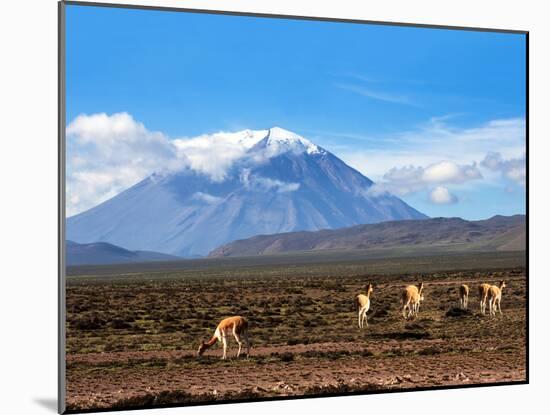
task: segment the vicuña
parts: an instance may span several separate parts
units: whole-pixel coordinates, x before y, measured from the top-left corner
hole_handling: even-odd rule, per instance
[[[227,338],[231,333],[238,344],[237,358],[240,356],[243,340],[246,344],[247,351],[246,352],[247,357],[249,356],[250,346],[248,335],[248,322],[244,317],[238,316],[234,316],[223,319],[218,325],[211,339],[206,342],[202,341],[198,349],[198,356],[202,356],[205,350],[214,345],[217,341],[221,341],[223,346],[223,352],[222,359],[226,359],[227,353]]]

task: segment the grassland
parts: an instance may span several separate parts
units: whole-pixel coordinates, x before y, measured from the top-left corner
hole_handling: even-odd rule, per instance
[[[333,393],[516,381],[526,379],[526,291],[525,254],[519,252],[414,257],[362,258],[357,252],[345,258],[337,255],[294,257],[292,262],[280,256],[255,260],[203,260],[182,262],[176,269],[173,263],[151,264],[146,272],[137,272],[135,268],[106,267],[82,268],[67,280],[67,408],[75,410],[187,403],[222,400]],[[235,314],[244,315],[249,321],[253,348],[249,359],[221,361],[219,346],[209,350],[201,360],[193,356],[199,341],[210,336],[220,318]],[[496,283],[500,278],[509,282],[502,299],[503,316],[492,317],[479,315],[475,293],[468,312],[457,312],[458,284],[468,283],[472,289],[482,282]],[[425,281],[426,291],[418,319],[405,322],[398,312],[399,294],[404,285],[418,281]],[[358,330],[354,296],[363,291],[367,283],[374,283],[374,289],[368,329]],[[230,356],[236,351],[230,342]]]

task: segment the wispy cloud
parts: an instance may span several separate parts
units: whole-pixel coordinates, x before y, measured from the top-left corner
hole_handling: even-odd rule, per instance
[[[339,76],[340,81],[335,83],[334,86],[343,90],[349,91],[367,98],[389,103],[411,106],[416,107],[421,107],[417,99],[413,99],[409,94],[390,92],[388,88],[395,90],[398,84],[400,89],[420,85],[426,85],[425,81],[418,80],[398,79],[382,79],[373,77],[369,75],[354,73],[347,73]]]
[[[429,165],[445,160],[451,161],[457,164],[470,164],[474,162],[480,163],[489,152],[498,150],[504,159],[511,159],[521,157],[525,151],[525,120],[521,118],[499,119],[491,120],[476,126],[464,128],[451,123],[458,115],[448,116],[434,117],[424,123],[419,124],[416,128],[380,137],[380,141],[384,143],[383,147],[366,145],[359,147],[356,143],[340,150],[339,156],[350,165],[377,181],[382,179],[385,173],[394,167],[400,168],[414,165]]]
[[[374,180],[376,184],[370,190],[375,193],[387,192],[402,196],[417,194],[426,194],[428,203],[437,204],[454,204],[464,200],[453,193],[469,191],[481,185],[510,189],[512,183],[525,187],[526,168],[525,163],[525,122],[524,118],[495,119],[473,127],[461,128],[451,123],[460,116],[456,114],[432,118],[415,129],[391,135],[395,141],[384,141],[383,147],[374,147],[366,144],[361,152],[356,145],[340,151],[339,156],[347,163]]]
[[[338,88],[352,92],[368,98],[385,102],[417,107],[420,106],[409,97],[405,95],[400,95],[386,92],[382,91],[377,91],[363,86],[344,83],[337,83],[334,85]]]
[[[197,192],[193,194],[192,199],[203,202],[207,204],[216,204],[224,200],[222,197],[220,197],[203,192]]]
[[[371,76],[362,74],[354,73],[347,73],[345,76],[349,78],[355,79],[366,83],[383,84],[413,85],[424,86],[424,85],[433,84],[433,81],[428,81],[416,79],[407,79],[400,77],[397,79],[375,78]]]
[[[300,184],[292,182],[284,182],[276,179],[272,179],[252,174],[250,169],[244,167],[240,174],[240,180],[246,188],[262,192],[274,189],[278,193],[283,193],[296,191],[300,188]]]

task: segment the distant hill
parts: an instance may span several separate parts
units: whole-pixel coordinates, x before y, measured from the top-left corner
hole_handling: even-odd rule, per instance
[[[419,220],[409,220],[391,221],[374,224],[359,225],[340,229],[283,233],[272,235],[261,235],[223,245],[210,252],[209,257],[245,256],[275,254],[304,251],[339,250],[373,250],[386,249],[390,250],[419,249],[423,251],[513,251],[526,249],[526,222],[524,214],[512,216],[495,216],[487,220],[469,221],[458,218],[438,218]]]
[[[79,265],[89,265],[112,264],[157,261],[165,261],[181,259],[180,257],[149,251],[130,251],[115,245],[103,242],[90,243],[86,244],[81,244],[68,240],[66,242],[66,262],[68,266]]]

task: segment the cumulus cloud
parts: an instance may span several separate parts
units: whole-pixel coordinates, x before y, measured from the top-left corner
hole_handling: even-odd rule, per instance
[[[208,176],[213,180],[219,182],[225,180],[228,172],[233,163],[241,158],[245,155],[247,148],[241,141],[228,139],[232,134],[220,132],[212,135],[204,135],[192,138],[183,138],[173,140],[173,144],[176,148],[179,155],[186,158],[191,168]]]
[[[67,215],[72,216],[109,199],[154,173],[162,174],[187,168],[206,176],[212,181],[221,182],[227,179],[231,168],[238,160],[242,160],[243,165],[259,165],[275,154],[257,151],[253,157],[246,152],[267,135],[268,130],[231,132],[220,132],[196,137],[171,139],[163,133],[148,130],[142,123],[134,119],[130,114],[123,112],[112,114],[83,114],[76,117],[66,128],[67,142],[67,176],[66,181]],[[266,190],[274,189],[278,192],[288,192],[298,190],[299,184],[259,177],[251,177],[250,187]],[[200,192],[194,195],[195,200],[210,204],[218,202],[215,196]]]
[[[431,183],[462,183],[468,181],[482,178],[481,174],[477,167],[475,162],[470,165],[459,165],[450,161],[442,161],[440,162],[429,166],[423,171],[422,178],[425,181]]]
[[[437,204],[452,204],[457,203],[458,200],[457,197],[450,193],[450,191],[446,187],[438,186],[432,190],[429,194],[429,199],[432,203]]]
[[[504,159],[501,153],[497,152],[489,152],[480,164],[491,171],[500,172],[502,176],[522,186],[526,186],[526,159],[524,153],[522,157],[516,158]]]
[[[66,128],[67,142],[67,180],[66,184],[67,200],[67,215],[70,216],[104,201],[129,187],[153,172],[176,168],[185,163],[185,157],[178,155],[176,149],[164,134],[147,130],[142,123],[138,122],[128,113],[118,113],[110,115],[102,113],[90,115],[79,115]]]
[[[371,192],[377,193],[388,192],[402,196],[421,191],[431,188],[435,185],[452,184],[460,184],[474,180],[481,179],[482,176],[475,162],[461,165],[451,161],[444,160],[429,165],[425,167],[419,166],[394,167],[384,174],[381,181],[377,183],[371,188]]]

